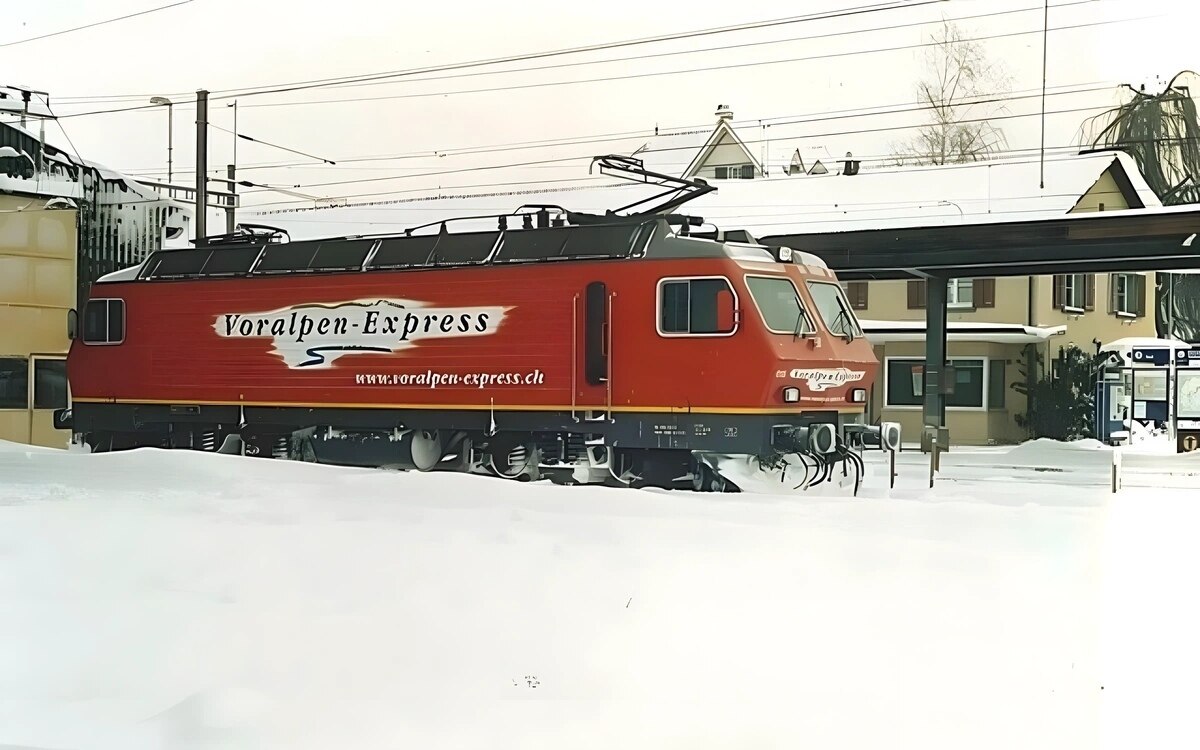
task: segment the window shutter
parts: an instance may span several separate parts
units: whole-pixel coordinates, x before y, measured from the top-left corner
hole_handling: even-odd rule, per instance
[[[991,308],[995,307],[995,278],[984,278],[982,279],[974,279],[973,283],[974,301],[976,308]]]
[[[1095,280],[1096,274],[1086,274],[1086,289],[1084,309],[1090,311],[1095,309]]]
[[[1146,276],[1142,274],[1132,274],[1131,278],[1134,295],[1134,299],[1133,312],[1140,317],[1145,316],[1146,312],[1145,307]]]
[[[866,309],[868,305],[868,282],[861,281],[849,282],[847,286],[847,295],[853,309],[860,310]]]
[[[926,292],[924,280],[911,280],[907,282],[907,293],[908,309],[924,309],[926,305]]]
[[[1119,310],[1118,290],[1119,288],[1119,274],[1113,273],[1108,276],[1109,285],[1108,306],[1108,310],[1109,314],[1116,314]]]
[[[1065,306],[1066,300],[1066,287],[1067,281],[1065,275],[1055,275],[1053,278],[1054,287],[1053,288],[1053,299],[1052,306],[1056,309],[1061,309]]]

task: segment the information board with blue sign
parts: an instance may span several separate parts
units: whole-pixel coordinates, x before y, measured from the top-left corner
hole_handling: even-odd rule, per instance
[[[1133,362],[1142,364],[1163,365],[1168,365],[1170,362],[1170,350],[1167,348],[1155,348],[1133,347],[1131,353],[1131,358]]]
[[[1175,352],[1176,367],[1200,367],[1200,349],[1180,349]]]

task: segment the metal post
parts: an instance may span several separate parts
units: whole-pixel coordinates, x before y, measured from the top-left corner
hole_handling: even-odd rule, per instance
[[[237,159],[238,126],[237,123],[237,101],[236,100],[229,106],[233,106],[233,133],[232,156],[232,162],[236,167]]]
[[[226,209],[226,232],[232,234],[235,230],[236,217],[235,216],[236,194],[236,166],[230,163],[227,167],[228,188],[230,193],[228,205]]]
[[[1172,442],[1176,442],[1177,430],[1177,419],[1178,399],[1177,376],[1174,343],[1170,352],[1170,367],[1168,387],[1168,397],[1169,413],[1168,426],[1169,438]],[[1171,341],[1175,342],[1175,337],[1173,325],[1174,297],[1174,283],[1176,274],[1172,271],[1168,277],[1168,305],[1167,316],[1168,320],[1166,338]]]
[[[197,90],[196,148],[196,223],[195,236],[198,241],[206,236],[207,186],[207,136],[208,92],[204,90]]]
[[[924,373],[923,421],[925,426],[938,428],[945,427],[945,399],[942,386],[946,356],[947,326],[947,279],[938,277],[926,278],[926,337]]]
[[[1042,79],[1041,114],[1041,133],[1040,176],[1039,187],[1044,189],[1044,160],[1045,138],[1045,107],[1046,85],[1047,49],[1048,23],[1048,0],[1044,0],[1043,58]]]
[[[173,104],[168,104],[168,119],[169,123],[168,128],[168,184],[171,182],[173,174],[172,166],[173,160]]]

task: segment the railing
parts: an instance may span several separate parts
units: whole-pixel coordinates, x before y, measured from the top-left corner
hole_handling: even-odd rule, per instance
[[[177,185],[148,180],[138,179],[138,183],[154,189],[170,198],[194,203],[196,199],[196,190],[194,186]],[[240,196],[236,193],[229,191],[214,190],[210,188],[206,191],[209,201],[207,205],[212,208],[227,209],[240,207]]]

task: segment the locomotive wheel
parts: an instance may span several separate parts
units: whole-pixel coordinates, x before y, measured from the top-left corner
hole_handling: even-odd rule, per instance
[[[699,492],[739,492],[740,488],[713,469],[707,462],[697,459],[693,473],[692,486],[693,490]]]
[[[436,430],[417,430],[412,433],[410,447],[413,466],[420,471],[426,472],[435,468],[444,456],[443,440],[440,432]]]
[[[516,437],[498,437],[489,440],[488,453],[488,466],[498,477],[527,481],[532,478],[538,447],[530,441],[523,441]]]

